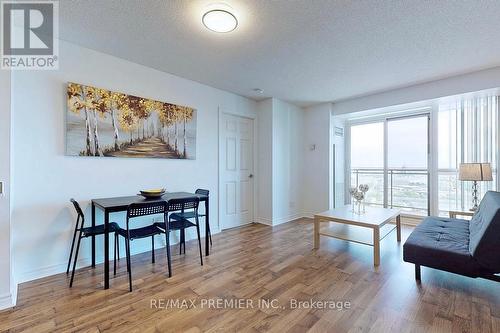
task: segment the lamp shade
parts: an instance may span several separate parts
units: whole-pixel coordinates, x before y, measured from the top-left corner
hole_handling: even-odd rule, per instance
[[[490,163],[462,163],[459,167],[459,180],[466,181],[492,181],[492,171]]]

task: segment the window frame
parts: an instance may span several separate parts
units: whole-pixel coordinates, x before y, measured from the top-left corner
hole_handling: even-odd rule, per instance
[[[375,123],[383,123],[383,140],[384,144],[383,153],[384,154],[383,161],[383,184],[384,189],[383,200],[383,206],[388,208],[389,202],[389,186],[388,163],[388,122],[408,118],[427,117],[427,142],[428,146],[427,163],[427,188],[428,192],[427,201],[427,214],[431,215],[433,209],[432,204],[435,193],[433,193],[431,186],[432,173],[431,172],[434,161],[432,145],[431,141],[434,137],[432,115],[435,108],[434,105],[426,105],[415,109],[402,109],[367,117],[347,119],[345,124],[346,130],[345,150],[346,154],[345,174],[346,184],[348,179],[348,186],[345,186],[345,203],[349,205],[351,198],[349,192],[351,184],[351,130],[352,126],[365,125]],[[401,215],[421,218],[423,216],[407,213]]]
[[[403,116],[417,116],[425,114],[429,115],[428,139],[429,151],[428,169],[429,175],[429,193],[428,197],[429,203],[429,211],[430,215],[440,215],[439,204],[439,177],[442,172],[457,172],[457,169],[439,168],[438,153],[439,144],[438,140],[439,128],[439,123],[438,119],[440,110],[440,105],[459,101],[464,102],[463,95],[452,100],[446,98],[426,102],[422,101],[417,103],[418,107],[410,108],[408,106],[388,107],[385,113],[383,109],[379,109],[377,114],[354,118],[346,119],[345,122],[345,172],[344,176],[346,181],[345,192],[345,204],[350,204],[350,198],[349,191],[351,176],[351,126],[377,122],[383,122],[388,118],[395,118]],[[491,188],[500,191],[500,132],[496,138],[496,148],[498,152],[495,159],[496,165],[494,172],[496,172],[496,181]],[[497,108],[496,117],[497,130],[500,130],[500,96],[470,96],[469,94],[468,98],[472,100],[482,97],[495,99]],[[463,118],[463,111],[461,111],[461,131],[459,139],[461,143],[460,148],[457,152],[460,156],[460,160],[463,160],[464,142],[465,138],[463,130],[464,123]],[[462,206],[465,201],[465,185],[462,181],[460,191]],[[388,190],[388,182],[384,181],[384,191]],[[387,132],[384,130],[384,142],[386,142]],[[384,147],[384,154],[386,159],[387,153],[387,147]],[[389,197],[384,192],[384,198]],[[387,167],[386,161],[383,167]],[[383,174],[387,175],[386,169]]]

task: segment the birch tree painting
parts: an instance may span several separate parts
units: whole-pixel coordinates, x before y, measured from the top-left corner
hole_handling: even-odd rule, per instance
[[[67,92],[66,145],[66,154],[72,156],[143,157],[179,159],[196,159],[196,110],[192,108],[129,95],[89,86],[73,83],[68,83]]]

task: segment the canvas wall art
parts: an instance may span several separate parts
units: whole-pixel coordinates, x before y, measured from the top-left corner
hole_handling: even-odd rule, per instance
[[[89,86],[73,83],[68,83],[67,92],[66,143],[66,155],[76,156],[164,158],[171,159],[196,159],[196,110],[192,108],[125,94]]]

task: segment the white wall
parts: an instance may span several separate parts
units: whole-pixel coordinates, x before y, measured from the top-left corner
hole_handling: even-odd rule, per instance
[[[309,216],[333,207],[333,185],[332,168],[333,162],[332,155],[332,146],[331,103],[327,103],[307,108],[304,114],[304,144],[303,148],[304,154],[303,195],[302,200],[304,207],[304,213]],[[314,145],[314,150],[311,149]]]
[[[10,165],[11,105],[10,99],[11,75],[10,71],[4,70],[0,70],[0,181],[4,181],[4,196],[0,196],[0,309],[12,306],[15,302],[15,297],[16,291],[13,285],[11,277],[11,245],[10,216],[11,212],[10,201]]]
[[[272,225],[276,225],[296,219],[302,216],[302,201],[301,190],[303,170],[303,110],[296,106],[274,98],[269,98],[258,103],[259,121],[258,131],[259,139],[259,157],[258,162],[259,176],[258,199],[258,215],[257,222]]]
[[[500,87],[500,67],[496,67],[490,69],[434,81],[408,87],[362,97],[350,99],[333,104],[333,114],[336,115],[344,114],[409,103],[466,93],[495,88]]]
[[[272,201],[273,197],[273,186],[272,182],[273,160],[273,100],[269,98],[258,103],[258,136],[257,140],[258,144],[257,175],[257,210],[256,221],[265,224],[272,225],[273,215]]]
[[[69,252],[75,215],[68,201],[72,196],[80,201],[89,219],[90,215],[89,200],[93,198],[118,196],[135,194],[140,188],[166,187],[168,191],[194,191],[197,187],[206,188],[211,191],[210,219],[213,232],[218,232],[218,107],[236,114],[251,116],[256,115],[256,102],[242,97],[65,42],[60,42],[60,71],[32,71],[16,72],[12,74],[13,132],[13,177],[12,228],[14,273],[17,283],[64,271]],[[65,89],[68,81],[92,85],[117,91],[197,108],[197,160],[134,159],[77,157],[65,157]],[[134,242],[132,253],[150,251],[150,241]],[[83,264],[88,264],[90,255],[89,240],[83,243],[80,259]],[[124,222],[124,213],[111,214],[111,221]],[[97,259],[102,262],[102,239],[98,238]],[[98,211],[97,222],[102,221],[102,215]],[[159,237],[158,246],[162,246],[163,237]]]
[[[302,216],[301,183],[303,168],[303,133],[302,129],[303,123],[303,110],[296,106],[277,99],[273,99],[273,177],[272,181],[273,185],[273,225],[290,221],[298,218]]]

